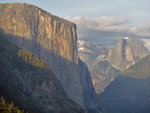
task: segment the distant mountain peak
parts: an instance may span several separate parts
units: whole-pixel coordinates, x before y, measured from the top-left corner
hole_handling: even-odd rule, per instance
[[[143,45],[143,43],[138,40],[134,38],[126,37],[122,37],[118,39],[117,45],[113,48],[112,47],[108,53],[107,59],[109,63],[121,70],[125,70],[126,69],[132,65],[140,59],[148,55],[149,53],[148,49]]]

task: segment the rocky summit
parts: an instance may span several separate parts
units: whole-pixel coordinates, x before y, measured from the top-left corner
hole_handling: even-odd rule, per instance
[[[142,44],[143,43],[134,38],[124,37],[123,39],[122,37],[118,39],[118,41],[117,45],[108,52],[107,60],[111,65],[120,70],[125,70],[138,61],[144,57],[145,57],[150,54],[149,53],[148,49]]]

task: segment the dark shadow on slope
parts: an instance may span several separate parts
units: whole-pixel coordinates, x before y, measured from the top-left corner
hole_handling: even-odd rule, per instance
[[[21,47],[30,51],[39,57],[39,58],[44,60],[54,73],[57,79],[60,81],[68,95],[68,97],[74,100],[77,100],[77,102],[81,102],[82,100],[82,98],[84,102],[84,106],[86,109],[90,108],[94,109],[96,108],[94,100],[95,95],[95,91],[93,87],[90,74],[86,65],[79,59],[79,63],[77,64],[76,64],[73,62],[71,62],[57,55],[52,51],[48,50],[45,48],[43,48],[35,39],[34,41],[28,40],[24,37],[19,37],[8,34],[5,34],[4,30],[0,29],[1,33],[4,34],[5,37],[8,37],[9,41]],[[82,97],[83,95],[83,98]]]
[[[68,99],[64,90],[60,83],[56,80],[53,73],[50,69],[43,67],[44,64],[34,55],[32,53],[25,50],[23,52],[25,53],[26,51],[27,55],[24,60],[22,57],[18,56],[18,51],[24,50],[18,47],[13,44],[9,43],[7,39],[5,38],[0,37],[0,88],[0,96],[4,96],[7,100],[15,102],[19,107],[24,109],[32,113],[40,113],[44,112],[49,113],[47,112],[53,113],[57,113],[55,112],[62,113],[70,112],[79,113],[84,112],[79,105],[72,101],[72,100]],[[32,63],[25,60],[27,58],[31,58],[33,62]],[[38,66],[37,63],[41,63],[41,67]]]
[[[150,113],[150,86],[150,79],[136,79],[126,76],[118,76],[105,90],[103,93],[99,95],[100,103],[100,104],[104,106],[104,108],[108,110],[109,112],[110,113]]]

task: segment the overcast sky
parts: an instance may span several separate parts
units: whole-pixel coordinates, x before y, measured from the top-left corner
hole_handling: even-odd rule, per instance
[[[123,36],[131,36],[141,38],[150,38],[150,0],[0,0],[0,2],[24,2],[32,4],[37,6],[51,13],[60,17],[62,17],[71,21],[72,21],[77,24],[78,31],[78,35],[79,39],[83,39],[92,41],[93,42],[103,43],[105,42],[109,44],[112,42],[115,42],[118,37]]]

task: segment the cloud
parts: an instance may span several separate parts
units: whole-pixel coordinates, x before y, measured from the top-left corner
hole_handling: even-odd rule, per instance
[[[145,47],[147,47],[150,52],[150,39],[144,39],[143,37],[142,41],[144,42]]]
[[[69,17],[65,17],[65,19],[69,20],[77,24],[78,32],[78,38],[81,39],[87,40],[92,42],[97,43],[108,45],[114,45],[116,42],[118,37],[126,37],[126,36],[130,37],[143,38],[150,39],[150,25],[140,27],[136,26],[130,26],[130,23],[128,19],[126,18],[111,17],[107,17],[103,16],[98,18],[91,18],[93,19],[86,17],[79,17],[81,16],[75,17],[74,18],[67,16]]]
[[[64,18],[67,19],[76,23],[80,30],[81,29],[89,29],[96,30],[109,31],[113,31],[114,29],[121,30],[122,30],[122,27],[120,25],[128,23],[128,20],[127,19],[123,19],[112,17],[104,17],[103,15],[103,17],[91,19],[87,17],[76,17],[72,18],[68,16],[69,17]]]

